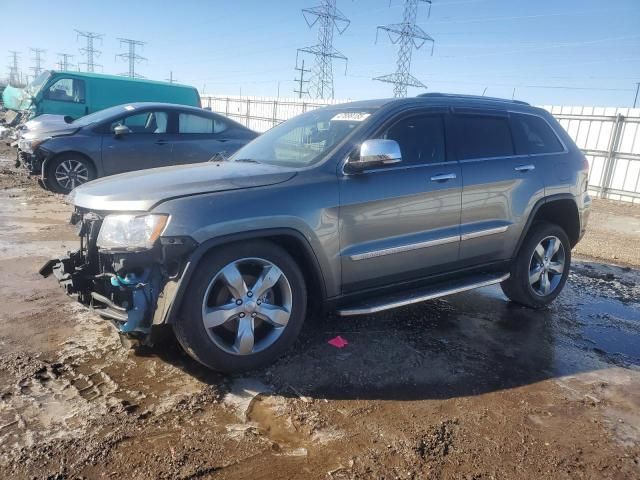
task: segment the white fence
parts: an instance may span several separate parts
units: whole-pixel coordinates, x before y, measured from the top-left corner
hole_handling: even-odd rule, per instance
[[[590,164],[590,177],[589,186],[591,191],[601,197],[636,203],[640,203],[640,109],[620,108],[589,107],[550,106],[545,108],[554,115],[585,154]]]
[[[232,96],[222,97],[202,95],[202,105],[231,118],[256,131],[263,132],[282,122],[302,113],[327,105],[343,103],[348,100],[315,100],[275,97],[236,97]]]
[[[545,106],[560,122],[588,158],[590,165],[590,191],[599,197],[636,203],[640,203],[640,109],[595,107]],[[294,116],[326,105],[342,103],[346,100],[313,100],[270,97],[239,97],[227,96],[223,97],[202,95],[203,106],[225,115],[257,131],[262,132]]]

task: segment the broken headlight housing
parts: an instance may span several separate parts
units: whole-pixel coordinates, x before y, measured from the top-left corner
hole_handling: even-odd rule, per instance
[[[169,215],[147,214],[143,215],[135,214],[110,214],[105,217],[100,229],[97,241],[98,248],[102,250],[123,250],[127,251],[146,250],[151,249],[156,241],[160,237],[169,220]]]
[[[45,137],[43,138],[34,138],[30,139],[22,138],[18,141],[18,148],[23,151],[29,154],[33,154],[36,149],[43,143],[53,137]]]

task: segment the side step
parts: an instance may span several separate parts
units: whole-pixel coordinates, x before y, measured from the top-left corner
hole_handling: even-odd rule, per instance
[[[468,276],[462,279],[453,280],[428,286],[421,288],[388,296],[381,300],[377,301],[368,301],[358,304],[337,310],[337,314],[341,316],[350,316],[371,314],[429,300],[454,294],[499,283],[509,278],[511,274],[508,273],[504,274],[477,274]]]

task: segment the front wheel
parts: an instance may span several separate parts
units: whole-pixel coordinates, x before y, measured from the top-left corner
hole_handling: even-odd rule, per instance
[[[71,154],[63,154],[53,159],[47,169],[47,175],[46,184],[49,189],[57,193],[67,194],[76,187],[82,184],[94,179],[96,176],[95,170],[91,162],[81,155]]]
[[[212,369],[224,372],[235,372],[265,367],[282,354],[297,338],[305,318],[307,293],[304,278],[297,264],[283,249],[272,243],[263,241],[251,241],[219,248],[202,259],[191,281],[183,302],[181,314],[174,324],[174,331],[179,342],[190,356]]]
[[[571,262],[571,246],[565,231],[557,225],[548,223],[537,223],[532,226],[511,266],[511,277],[500,284],[506,296],[513,301],[532,308],[541,308],[552,302],[561,292],[567,280]]]

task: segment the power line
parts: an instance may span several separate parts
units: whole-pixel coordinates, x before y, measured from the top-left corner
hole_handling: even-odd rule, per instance
[[[9,69],[9,84],[15,86],[20,83],[18,62],[19,58],[19,51],[9,51],[10,55],[10,59],[11,61]]]
[[[398,24],[393,24],[378,27],[376,31],[376,43],[378,34],[381,30],[387,33],[392,43],[399,45],[398,55],[396,63],[396,71],[397,72],[373,78],[376,80],[394,84],[394,97],[407,97],[407,87],[427,88],[424,84],[410,73],[413,48],[419,49],[427,42],[432,42],[432,54],[433,50],[434,39],[416,25],[416,20],[418,5],[419,1],[428,4],[430,12],[432,0],[405,0],[403,18],[403,22]]]
[[[310,8],[306,8],[301,11],[310,29],[317,23],[319,24],[318,33],[318,44],[298,49],[296,57],[296,67],[298,63],[298,54],[303,53],[313,54],[316,59],[311,80],[311,94],[320,99],[334,99],[333,68],[333,59],[348,61],[347,57],[333,47],[334,30],[341,34],[348,28],[350,21],[336,8],[336,0],[321,0],[321,5]]]
[[[70,54],[66,53],[57,53],[57,54],[60,58],[58,62],[58,66],[59,70],[64,71],[69,71],[71,68],[75,66],[75,65],[70,62],[69,60],[73,58],[74,56]]]
[[[640,92],[640,82],[637,82],[636,85],[636,90],[635,97],[634,101],[633,108],[636,108],[637,106],[638,97]]]
[[[30,48],[30,51],[34,53],[34,57],[32,59],[35,65],[29,68],[34,72],[34,78],[38,76],[42,71],[42,64],[43,60],[42,55],[46,50],[38,48]]]
[[[294,93],[298,93],[298,98],[302,98],[304,94],[305,95],[309,94],[308,90],[303,90],[304,85],[310,82],[308,80],[304,80],[305,73],[309,73],[312,71],[309,69],[305,69],[305,62],[303,58],[301,67],[296,66],[295,70],[300,72],[300,77],[293,80],[298,83],[298,87],[297,91],[294,86]]]
[[[101,67],[102,65],[95,63],[95,59],[99,57],[102,52],[94,47],[94,40],[100,40],[101,42],[104,35],[99,33],[75,30],[78,37],[84,37],[86,40],[86,47],[80,49],[79,51],[86,55],[86,62],[81,64],[86,65],[86,72],[94,72],[96,66]]]
[[[124,60],[128,60],[129,64],[129,68],[127,73],[122,73],[121,75],[130,77],[135,78],[142,78],[142,76],[135,73],[135,65],[147,59],[141,56],[136,53],[136,47],[142,47],[147,43],[137,40],[123,38],[119,38],[121,47],[124,43],[128,48],[127,52],[116,55]]]

